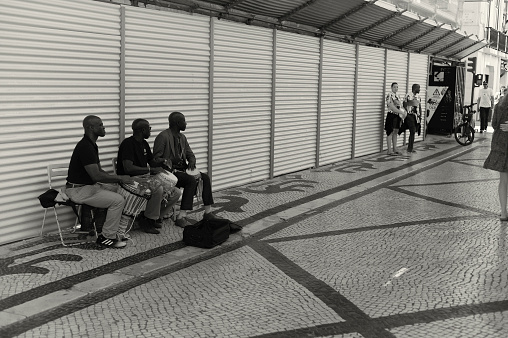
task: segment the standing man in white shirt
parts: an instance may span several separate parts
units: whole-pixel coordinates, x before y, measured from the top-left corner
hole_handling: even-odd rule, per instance
[[[479,108],[480,112],[480,133],[487,130],[488,120],[489,114],[493,108],[494,104],[494,95],[492,89],[488,88],[488,84],[485,80],[483,83],[483,88],[479,90],[479,95],[477,100],[477,104]]]

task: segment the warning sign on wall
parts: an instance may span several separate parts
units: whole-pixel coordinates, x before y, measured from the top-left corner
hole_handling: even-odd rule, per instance
[[[429,97],[427,101],[427,123],[429,123],[446,93],[448,89],[448,86],[429,86],[428,89]]]

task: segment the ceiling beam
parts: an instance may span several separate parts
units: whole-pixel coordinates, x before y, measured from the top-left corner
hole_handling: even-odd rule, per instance
[[[403,14],[403,13],[407,11],[408,10],[401,10],[403,11],[398,11],[394,12],[387,16],[368,26],[351,35],[351,38],[355,39],[356,38],[362,34],[378,26],[383,23]]]
[[[365,2],[353,8],[347,12],[321,26],[320,29],[321,31],[325,31],[325,30],[341,21],[351,15],[365,8],[365,7],[373,5],[378,0],[373,0],[369,2]]]
[[[421,52],[429,47],[435,43],[441,40],[454,33],[459,29],[457,28],[455,29],[450,31],[438,38],[433,40],[421,48],[415,51],[418,53],[422,53]]]
[[[475,34],[470,34],[472,35],[465,36],[451,43],[437,51],[432,54],[438,54],[455,45],[458,43],[467,39],[473,35]]]
[[[379,43],[380,44],[393,37],[420,23],[426,20],[428,18],[426,17],[414,21],[407,25],[385,36],[376,43]]]
[[[486,40],[484,39],[481,40],[476,42],[475,42],[470,45],[463,48],[459,50],[449,57],[454,56],[461,53],[462,52],[471,48],[478,44],[480,44]],[[480,49],[485,47],[486,46],[482,46],[472,52],[473,53]]]
[[[443,23],[441,24],[440,24],[431,28],[412,39],[400,46],[398,47],[403,48],[404,48],[428,34],[440,28],[445,24]]]
[[[234,0],[227,4],[223,6],[226,10],[227,11],[238,5],[243,2],[247,0]]]
[[[292,16],[299,12],[305,8],[310,6],[321,0],[308,0],[307,2],[291,10],[285,14],[278,18],[279,22],[286,21]]]

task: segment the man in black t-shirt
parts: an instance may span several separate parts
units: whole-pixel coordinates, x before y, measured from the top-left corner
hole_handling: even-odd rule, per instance
[[[66,189],[66,193],[73,202],[99,208],[107,208],[107,215],[102,229],[102,233],[98,236],[97,243],[103,246],[117,248],[125,247],[127,243],[116,237],[119,229],[119,224],[125,202],[123,196],[117,193],[117,185],[109,185],[101,183],[125,183],[130,184],[134,181],[128,176],[110,175],[101,168],[98,151],[98,147],[96,143],[97,139],[105,136],[105,128],[101,119],[97,116],[89,115],[83,120],[84,136],[77,144],[73,152],[69,165]]]
[[[157,174],[165,171],[162,167],[164,160],[155,161],[150,148],[146,140],[151,136],[151,128],[148,121],[144,119],[137,119],[132,122],[133,135],[123,140],[119,148],[117,159],[117,173],[121,175],[126,174],[132,176],[151,174]],[[180,190],[174,187],[168,191],[164,192],[161,185],[154,191],[152,191],[151,197],[148,201],[141,222],[141,227],[145,232],[156,234],[161,233],[156,229],[161,227],[162,217],[168,213],[176,203],[180,196]],[[168,197],[164,201],[164,193]]]

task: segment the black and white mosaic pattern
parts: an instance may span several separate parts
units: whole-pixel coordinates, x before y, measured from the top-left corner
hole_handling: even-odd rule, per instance
[[[340,337],[508,337],[508,222],[500,222],[497,194],[498,173],[481,168],[489,150],[489,137],[479,138],[472,146],[462,147],[445,137],[432,137],[415,147],[416,154],[395,157],[380,154],[334,164],[216,193],[216,213],[246,227],[243,232],[232,236],[225,244],[210,250],[187,247],[181,242],[181,229],[166,221],[159,236],[132,231],[135,243],[122,250],[101,249],[90,243],[64,249],[53,236],[0,247],[0,337]],[[196,221],[201,217],[202,209],[191,215]]]

